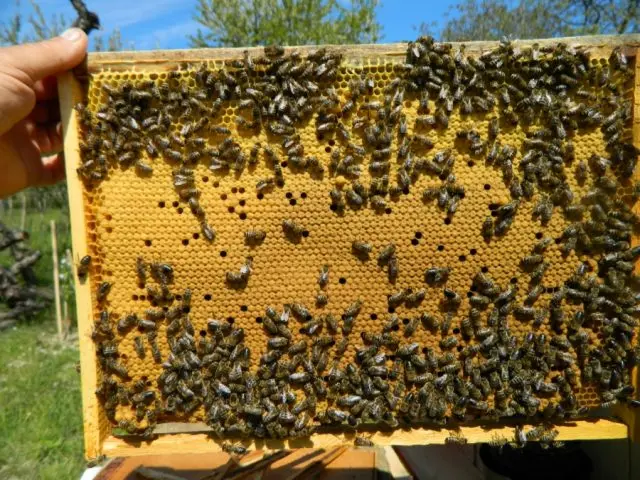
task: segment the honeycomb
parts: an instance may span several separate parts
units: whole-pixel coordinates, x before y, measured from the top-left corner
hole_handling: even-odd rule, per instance
[[[151,436],[157,422],[206,422],[219,437],[307,436],[320,429],[350,429],[372,424],[393,428],[516,417],[575,418],[630,397],[630,368],[636,360],[636,282],[630,271],[638,254],[629,244],[638,219],[629,212],[638,192],[630,181],[637,155],[630,143],[632,67],[618,49],[607,58],[590,58],[583,50],[566,47],[516,49],[509,43],[481,56],[466,56],[463,49],[421,38],[409,44],[406,58],[347,59],[324,49],[306,56],[269,47],[264,54],[235,60],[184,63],[174,70],[93,71],[86,85],[86,102],[76,106],[80,120],[80,160],[89,251],[89,272],[101,384],[97,393],[103,407],[102,430],[113,428],[115,433]],[[286,350],[303,340],[307,343],[299,358]],[[354,242],[367,243],[368,255],[356,254]],[[245,235],[264,231],[264,240],[249,241]],[[379,262],[379,255],[393,245],[393,252]]]

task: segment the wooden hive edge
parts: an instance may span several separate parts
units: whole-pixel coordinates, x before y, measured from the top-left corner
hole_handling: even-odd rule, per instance
[[[147,442],[141,441],[137,442],[111,436],[106,438],[102,445],[102,453],[109,457],[148,455],[152,454],[165,455],[185,453],[203,453],[221,451],[223,442],[204,434],[188,434],[160,435],[155,440]],[[604,419],[596,420],[581,420],[554,425],[559,432],[557,441],[590,440],[607,440],[627,438],[628,428],[623,422]],[[344,446],[353,446],[355,434],[319,433],[308,439],[276,440],[260,440],[242,443],[250,449],[271,450],[305,448],[326,448]],[[447,437],[452,436],[452,431],[445,429],[437,429],[416,428],[409,430],[398,430],[391,432],[377,432],[370,434],[360,434],[367,437],[377,446],[396,445],[413,445],[444,444]],[[502,425],[494,427],[465,426],[456,431],[466,438],[469,443],[486,443],[498,438],[510,441],[514,436],[513,426]],[[534,427],[535,424],[526,424],[524,428],[525,432]]]
[[[73,267],[80,353],[85,456],[89,459],[99,457],[103,438],[108,432],[100,432],[100,417],[98,401],[94,392],[97,388],[98,376],[95,345],[90,339],[93,324],[90,282],[80,282]],[[58,79],[60,103],[64,139],[65,164],[72,236],[73,257],[76,261],[88,252],[83,192],[81,183],[76,172],[79,162],[78,119],[73,105],[81,98],[80,86],[71,73],[65,73]]]
[[[263,47],[251,47],[249,48],[217,48],[174,50],[103,52],[89,53],[84,69],[93,72],[104,70],[117,71],[129,70],[136,71],[156,69],[160,66],[172,68],[183,62],[190,62],[206,60],[224,60],[241,58],[245,50],[254,55],[260,55],[263,51]],[[584,46],[589,53],[595,55],[608,55],[614,47],[621,47],[626,55],[635,55],[636,49],[640,47],[640,34],[628,34],[626,35],[602,35],[514,41],[516,45],[522,47],[534,44],[545,46],[561,43]],[[358,61],[364,57],[384,57],[401,61],[406,53],[407,43],[346,45],[322,45],[322,47],[343,54],[348,62]],[[465,53],[478,54],[491,50],[500,44],[496,41],[474,41],[472,42],[453,42],[452,45],[465,45]],[[285,49],[300,51],[304,53],[316,51],[321,46],[298,46]]]
[[[632,131],[632,138],[634,146],[640,149],[640,63],[638,60],[640,57],[640,47],[635,50],[635,70],[633,92]],[[629,438],[634,442],[640,442],[640,414],[637,409],[624,404],[616,407],[615,414],[623,420],[629,427]],[[640,386],[640,369],[637,365],[632,371],[632,384],[635,389],[635,398],[640,398],[638,393]],[[634,235],[632,239],[632,245],[640,245],[640,235]],[[640,170],[637,167],[633,179],[636,183],[640,180]],[[636,203],[634,207],[634,213],[640,216],[640,204]],[[635,274],[640,276],[640,263],[636,262],[635,269]]]

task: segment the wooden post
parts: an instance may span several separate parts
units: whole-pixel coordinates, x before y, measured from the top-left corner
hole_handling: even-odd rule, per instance
[[[60,340],[63,339],[61,306],[60,297],[59,272],[57,246],[56,224],[54,219],[50,221],[51,234],[53,269],[54,290],[56,313],[56,320],[58,335]]]
[[[22,192],[21,196],[22,200],[21,214],[20,229],[22,231],[26,230],[25,229],[26,215],[26,211],[27,197],[25,192]]]
[[[68,303],[66,299],[66,298],[62,301],[63,333],[64,339],[68,336],[70,329],[70,322],[68,310]]]
[[[63,291],[63,322],[64,334],[66,338],[68,336],[71,329],[71,320],[68,308],[68,295]],[[66,249],[65,254],[66,263],[67,263],[71,277],[70,281],[67,284],[68,288],[73,289],[71,285],[73,281],[73,274],[74,264],[72,259],[72,255],[70,249]]]

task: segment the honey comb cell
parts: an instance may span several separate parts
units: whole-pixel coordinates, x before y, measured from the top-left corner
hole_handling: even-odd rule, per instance
[[[77,179],[83,190],[88,250],[92,260],[88,275],[98,368],[98,397],[103,423],[117,434],[153,438],[156,424],[205,422],[217,438],[301,438],[325,431],[453,425],[516,418],[559,420],[589,415],[591,408],[623,403],[634,395],[630,370],[637,360],[637,280],[632,272],[639,252],[632,242],[639,221],[632,211],[638,192],[633,180],[637,151],[630,140],[635,62],[616,47],[596,63],[588,49],[563,45],[519,47],[506,42],[480,55],[466,54],[463,48],[423,37],[409,44],[404,59],[369,57],[356,61],[330,49],[249,51],[227,61],[196,61],[134,73],[94,70],[84,87],[86,98],[76,105],[79,142]]]

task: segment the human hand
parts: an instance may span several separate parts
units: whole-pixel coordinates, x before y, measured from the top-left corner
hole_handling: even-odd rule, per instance
[[[53,184],[64,177],[64,169],[62,149],[62,137],[56,80],[55,76],[78,65],[85,57],[88,41],[86,34],[80,29],[72,28],[55,38],[41,42],[0,48],[0,199],[27,187]]]

